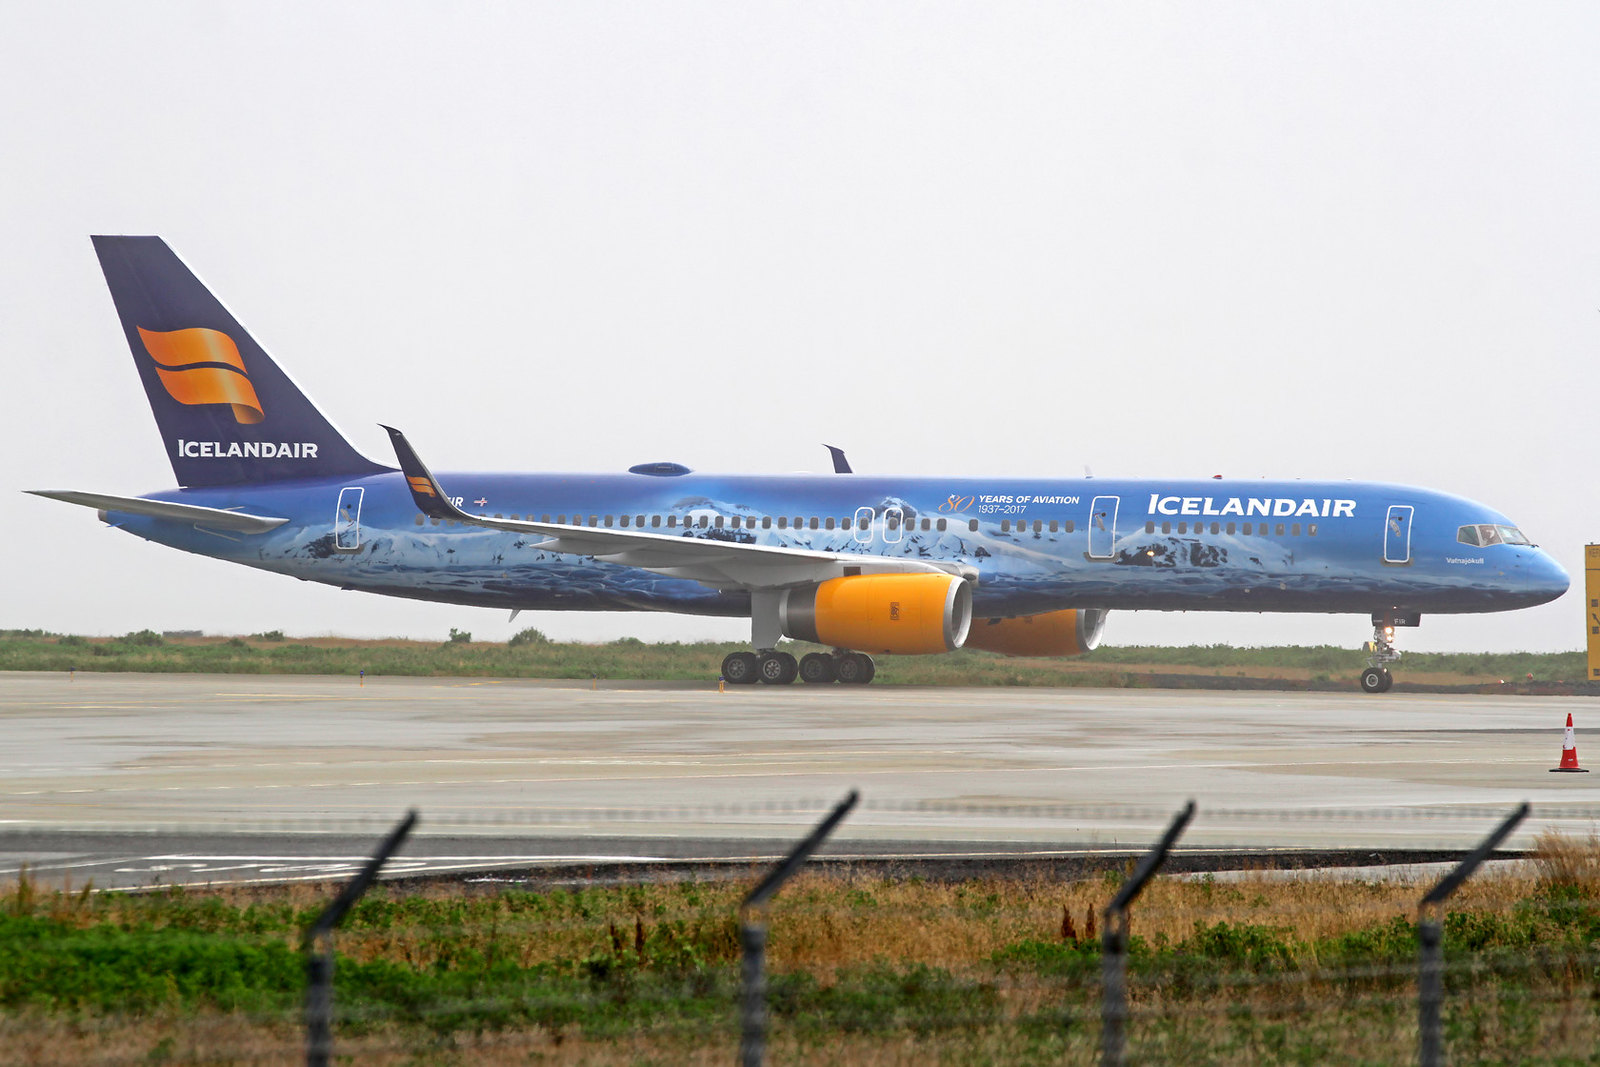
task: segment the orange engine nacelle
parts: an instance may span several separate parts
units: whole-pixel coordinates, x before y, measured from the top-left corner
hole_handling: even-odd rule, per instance
[[[780,604],[781,631],[789,637],[863,652],[909,654],[941,653],[961,648],[971,623],[971,594],[968,584],[956,576],[937,574],[891,574],[849,575],[787,592]]]
[[[1092,650],[1099,644],[1107,612],[1102,609],[1070,609],[1035,615],[975,620],[964,646],[1019,657],[1064,657],[1078,655]]]

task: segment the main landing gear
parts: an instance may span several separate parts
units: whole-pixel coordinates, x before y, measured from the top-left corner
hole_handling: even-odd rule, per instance
[[[1366,669],[1360,675],[1360,685],[1363,692],[1373,694],[1386,692],[1393,686],[1393,677],[1387,666],[1400,660],[1401,654],[1394,645],[1396,625],[1416,625],[1415,617],[1409,619],[1375,615],[1373,619],[1374,629],[1373,640],[1366,645],[1369,656]]]
[[[798,661],[788,653],[769,649],[758,654],[753,652],[735,652],[725,658],[722,665],[722,677],[728,684],[743,685],[762,683],[772,685],[790,685],[797,677],[807,684],[826,684],[836,681],[847,684],[868,684],[875,676],[875,667],[871,657],[863,653],[843,652],[807,654]]]

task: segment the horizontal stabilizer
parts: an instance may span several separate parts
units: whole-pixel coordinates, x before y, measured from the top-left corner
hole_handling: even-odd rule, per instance
[[[287,523],[287,518],[259,516],[236,511],[143,498],[58,490],[28,490],[31,494],[110,512],[141,515],[187,523],[213,530],[227,530],[245,533],[264,533]]]

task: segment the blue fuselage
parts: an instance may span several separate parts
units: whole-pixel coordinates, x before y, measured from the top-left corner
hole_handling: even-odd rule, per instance
[[[439,479],[471,514],[723,540],[963,564],[977,573],[973,610],[980,616],[1010,616],[1072,608],[1311,612],[1487,612],[1533,606],[1562,595],[1569,581],[1560,566],[1535,545],[1463,541],[1463,527],[1513,527],[1507,517],[1465,498],[1407,486],[1349,482],[953,479],[828,476],[768,477],[445,473]],[[293,482],[152,494],[153,498],[288,518],[288,523],[264,535],[212,532],[182,523],[112,512],[109,521],[162,544],[305,579],[386,595],[492,607],[551,610],[652,610],[714,615],[748,615],[750,595],[541,547],[541,539],[422,517],[398,472],[353,481]]]

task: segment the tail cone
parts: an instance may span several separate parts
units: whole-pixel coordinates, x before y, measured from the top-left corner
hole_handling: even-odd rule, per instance
[[[1572,716],[1569,711],[1565,728],[1562,753],[1559,767],[1550,769],[1552,773],[1561,772],[1570,772],[1587,773],[1587,769],[1579,767],[1576,749]]]

